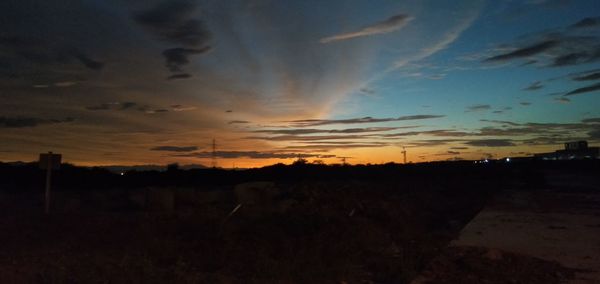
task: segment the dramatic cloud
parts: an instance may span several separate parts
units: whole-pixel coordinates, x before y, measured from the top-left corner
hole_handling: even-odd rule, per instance
[[[402,121],[417,120],[437,118],[446,117],[443,115],[411,115],[409,116],[403,116],[395,118],[376,118],[368,117],[347,119],[331,120],[309,119],[305,120],[301,120],[287,121],[295,127],[300,127],[317,126],[335,124],[349,124],[372,123],[383,122]]]
[[[522,90],[529,91],[533,91],[538,90],[543,88],[543,84],[539,81],[535,81],[537,82],[533,82],[532,84]]]
[[[529,106],[532,104],[529,102],[520,102],[519,104],[523,106]]]
[[[498,55],[486,59],[484,60],[489,62],[493,61],[502,61],[509,60],[517,58],[527,57],[538,54],[554,47],[558,45],[559,42],[555,40],[550,40],[538,43],[515,50],[514,51]]]
[[[17,128],[34,127],[43,124],[52,124],[70,122],[74,121],[74,119],[69,117],[64,119],[45,119],[30,117],[4,117],[0,116],[0,128]]]
[[[194,146],[159,146],[149,149],[152,151],[160,151],[179,152],[189,152],[198,150],[198,147]]]
[[[351,39],[359,37],[370,36],[372,35],[389,33],[398,30],[404,26],[411,20],[413,19],[412,17],[404,14],[399,14],[389,18],[385,20],[365,27],[357,31],[344,33],[324,38],[319,41],[322,43],[328,43],[338,41]]]
[[[503,139],[483,139],[481,140],[475,140],[466,142],[464,143],[471,146],[488,147],[500,147],[515,146],[515,145],[511,140]]]
[[[571,102],[571,100],[567,98],[563,97],[557,97],[559,98],[555,98],[554,100],[560,103],[567,104]]]
[[[467,107],[465,112],[474,112],[483,111],[491,109],[491,106],[486,104],[480,104],[478,105],[472,105]]]
[[[600,90],[600,83],[598,83],[584,87],[578,88],[565,94],[565,96],[570,96],[577,95],[585,93],[594,92]]]
[[[210,47],[206,47],[201,49],[177,48],[172,48],[166,50],[162,53],[165,58],[166,62],[166,67],[172,72],[182,72],[181,66],[185,65],[189,63],[189,58],[191,55],[204,53],[210,50]],[[179,79],[192,77],[188,74],[176,74],[167,78],[170,79]]]
[[[208,43],[211,38],[211,34],[205,27],[204,23],[200,20],[191,18],[193,13],[197,8],[195,2],[184,0],[164,1],[150,10],[134,14],[135,21],[156,35],[162,40],[166,42],[186,46],[167,49],[162,53],[166,60],[166,66],[172,72],[181,72],[181,66],[188,64],[190,56],[205,53],[212,49]],[[190,74],[176,74],[168,77],[168,79],[180,79],[189,78]]]
[[[205,46],[211,37],[211,33],[206,29],[204,23],[200,20],[191,18],[197,7],[193,1],[183,0],[173,0],[160,3],[152,9],[134,14],[135,21],[155,34],[163,41],[173,43],[180,44],[186,46]]]

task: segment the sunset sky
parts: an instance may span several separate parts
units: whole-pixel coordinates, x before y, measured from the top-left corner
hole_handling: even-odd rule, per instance
[[[34,161],[41,152],[53,151],[63,154],[63,161],[80,165],[211,164],[213,137],[217,145],[218,167],[249,167],[291,162],[299,157],[331,163],[369,163],[402,162],[402,150],[405,146],[409,162],[523,156],[560,149],[565,141],[584,139],[597,146],[600,142],[600,4],[599,0],[395,1],[284,1],[266,0],[224,1],[181,0],[163,1],[104,0],[0,0],[0,161]]]

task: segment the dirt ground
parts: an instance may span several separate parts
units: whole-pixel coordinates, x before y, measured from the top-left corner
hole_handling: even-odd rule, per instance
[[[455,237],[463,226],[480,210],[488,196],[486,191],[468,189],[451,182],[442,187],[415,184],[401,188],[393,184],[367,182],[333,181],[329,182],[308,182],[277,186],[281,191],[274,203],[242,207],[229,218],[228,215],[236,205],[235,201],[218,201],[200,207],[182,206],[168,212],[135,209],[113,200],[114,206],[102,208],[80,196],[80,207],[64,211],[57,210],[48,217],[40,213],[41,201],[29,196],[5,196],[0,221],[0,283],[372,283],[408,283]]]
[[[551,258],[484,243],[456,243],[476,237],[491,236],[501,240],[511,240],[509,233],[519,234],[519,227],[532,226],[515,220],[505,223],[514,227],[490,226],[478,228],[477,218],[489,210],[507,209],[516,215],[533,210],[535,214],[577,213],[598,208],[595,199],[567,198],[578,181],[585,185],[595,184],[598,178],[587,181],[572,177],[543,181],[540,175],[517,174],[507,178],[496,174],[489,176],[454,174],[383,180],[314,180],[253,183],[268,188],[255,200],[252,191],[241,192],[253,186],[202,188],[178,187],[145,189],[139,188],[60,192],[54,195],[52,213],[44,216],[42,194],[0,191],[0,283],[412,283],[535,283],[567,283],[586,271]],[[564,232],[567,225],[543,223],[548,232]],[[547,184],[556,194],[542,194]],[[245,203],[234,212],[242,199]],[[594,193],[596,189],[583,189]]]
[[[548,284],[563,283],[574,278],[576,270],[567,268],[556,262],[544,260],[526,255],[516,254],[494,249],[490,249],[479,247],[463,247],[450,247],[432,261],[427,269],[422,275],[411,283],[416,284],[452,284],[456,283],[473,284],[485,283],[494,284],[514,283],[531,284]]]

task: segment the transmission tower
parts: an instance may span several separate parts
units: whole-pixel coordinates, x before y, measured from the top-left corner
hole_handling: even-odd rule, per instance
[[[401,152],[403,155],[403,161],[405,165],[407,162],[406,156],[407,152],[405,148],[406,147],[403,147],[403,151]]]
[[[216,141],[213,137],[212,146],[212,167],[213,169],[217,167],[217,163],[216,146]]]

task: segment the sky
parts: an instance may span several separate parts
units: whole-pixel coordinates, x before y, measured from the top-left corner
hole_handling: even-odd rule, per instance
[[[558,150],[567,141],[588,140],[592,146],[600,144],[600,5],[599,1],[553,0],[377,1],[173,0],[147,1],[119,0],[4,0],[0,2],[0,161],[33,161],[43,152],[61,153],[65,162],[81,165],[198,164],[211,165],[214,139],[218,167],[255,167],[279,163],[290,163],[299,158],[328,163],[375,163],[402,162],[405,149],[408,162],[514,157]]]

